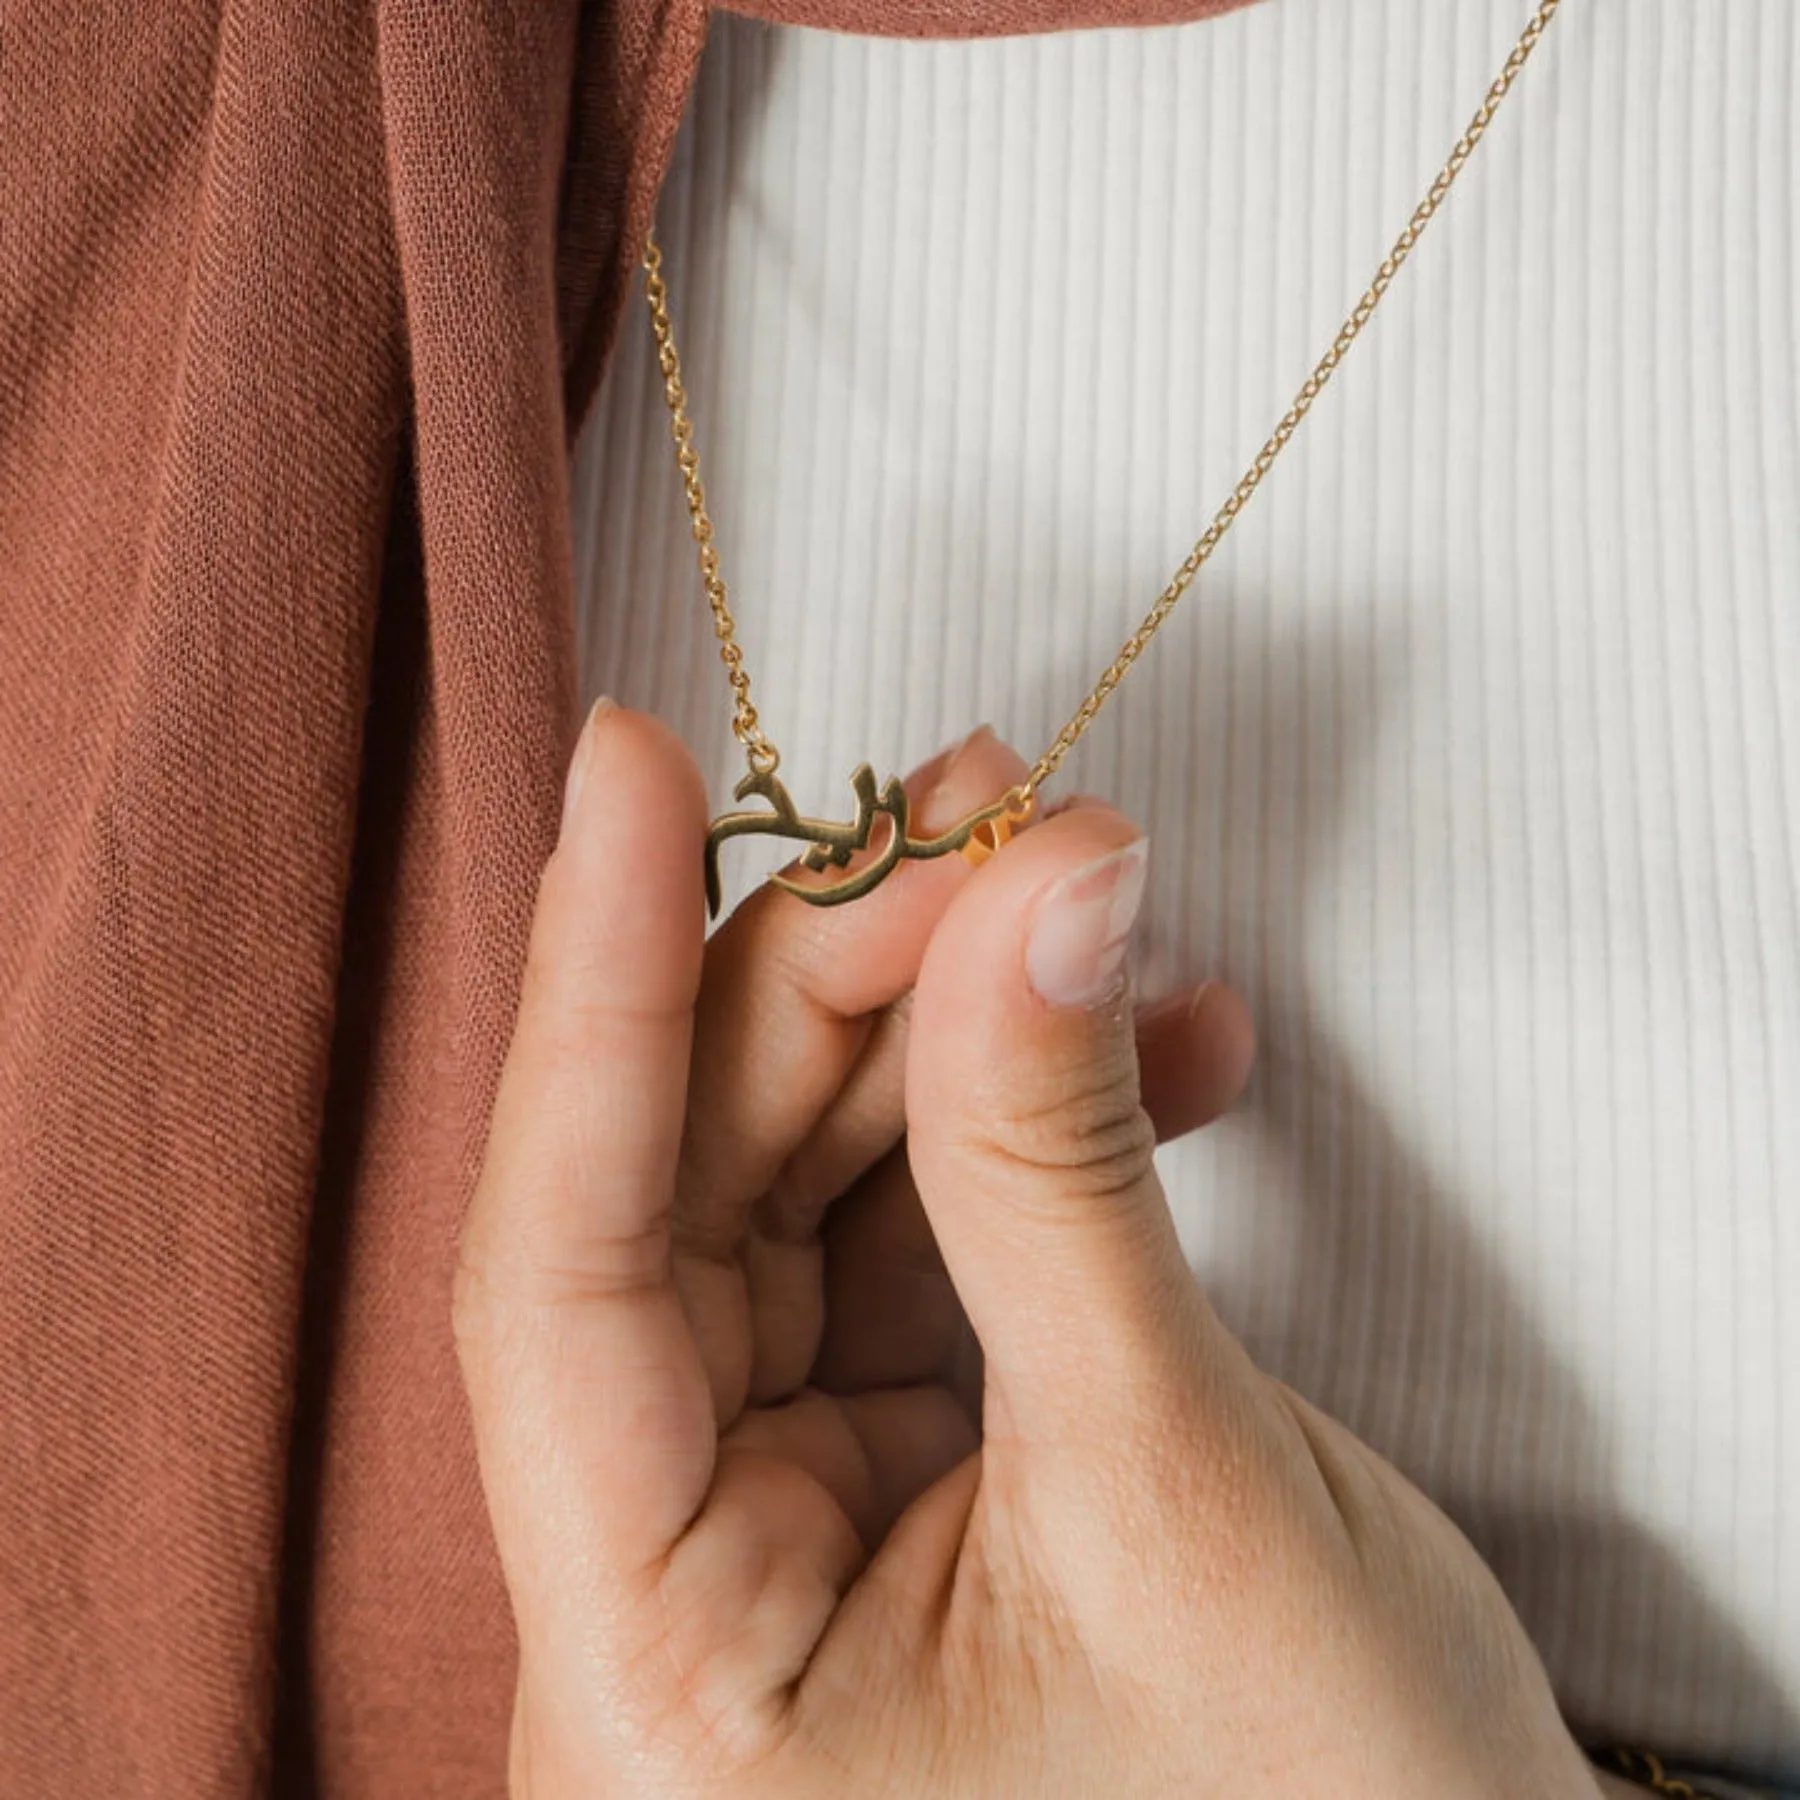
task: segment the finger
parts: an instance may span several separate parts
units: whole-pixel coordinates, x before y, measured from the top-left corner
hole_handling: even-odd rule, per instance
[[[814,1228],[826,1209],[890,1151],[903,1131],[907,1031],[911,1008],[904,996],[880,1016],[840,1092],[772,1182],[768,1201],[789,1236]],[[1136,1029],[1143,1074],[1143,1104],[1162,1143],[1204,1127],[1229,1109],[1241,1095],[1254,1060],[1255,1036],[1247,1008],[1232,990],[1216,982],[1181,989],[1136,1013]]]
[[[925,1381],[941,1381],[977,1416],[981,1362],[903,1150],[885,1156],[831,1212],[824,1230],[825,1325],[811,1379],[828,1392],[845,1393]],[[1254,1031],[1242,1000],[1221,984],[1209,983],[1177,992],[1137,1012],[1136,1031],[1142,1074],[1142,1100],[1160,1143],[1202,1128],[1228,1109],[1242,1093],[1254,1055]],[[903,1081],[904,1031],[887,1032],[883,1052],[899,1104]],[[873,1045],[856,1072],[866,1080]]]
[[[905,1058],[911,999],[908,991],[874,1018],[866,1042],[839,1090],[771,1179],[760,1207],[765,1231],[789,1241],[810,1236],[818,1230],[828,1210],[881,1162],[904,1137]]]
[[[824,1233],[826,1322],[811,1379],[826,1392],[843,1395],[924,1382],[939,1382],[958,1395],[971,1419],[978,1416],[979,1358],[972,1351],[970,1329],[912,1176],[904,1148],[898,1148],[865,1177],[849,1200],[832,1209]]]
[[[821,910],[771,886],[756,892],[713,938],[703,975],[691,1083],[691,1124],[683,1149],[679,1182],[683,1242],[713,1255],[728,1252],[741,1234],[746,1207],[763,1194],[841,1089],[866,1044],[874,1017],[911,988],[931,931],[970,872],[962,857],[948,856],[926,863],[906,863],[875,892],[851,906]],[[985,728],[922,767],[906,783],[920,832],[939,830],[1004,792],[1025,774],[1024,762]]]
[[[678,1697],[644,1715],[652,1740],[669,1738],[681,1712],[697,1720],[712,1757],[723,1748],[755,1761],[782,1726],[789,1695],[867,1557],[861,1539],[832,1494],[791,1456],[739,1443],[722,1449],[706,1510],[672,1550],[658,1585],[654,1656],[644,1659],[675,1680]]]
[[[1158,1143],[1170,1142],[1212,1123],[1235,1106],[1248,1082],[1255,1057],[1255,1034],[1248,1008],[1235,992],[1220,982],[1209,982],[1176,992],[1136,1013],[1136,1033],[1140,1073],[1140,1102],[1153,1123]]]
[[[793,1684],[806,1669],[841,1602],[900,1512],[939,1476],[966,1460],[975,1440],[972,1429],[946,1396],[910,1391],[842,1405],[816,1394],[744,1417],[721,1444],[716,1480],[703,1515],[672,1551],[659,1588],[657,1660],[679,1673],[683,1703],[705,1722],[712,1743],[753,1743],[781,1725]]]
[[[699,776],[680,745],[654,721],[601,705],[583,732],[571,770],[562,839],[543,876],[515,1031],[497,1096],[484,1167],[465,1227],[456,1293],[457,1335],[496,1534],[522,1626],[537,1613],[598,1604],[610,1616],[633,1576],[654,1564],[696,1512],[711,1476],[716,1441],[703,1371],[670,1276],[668,1217],[684,1108],[691,1017],[705,939],[700,878],[705,815]]]
[[[963,1464],[979,1448],[979,1433],[973,1420],[950,1392],[933,1382],[845,1397],[840,1403],[861,1444],[870,1471],[874,1510],[866,1522],[871,1549],[879,1547],[916,1499],[949,1472]]]
[[[1204,1311],[1185,1264],[1153,1165],[1154,1128],[1142,1105],[1132,1013],[1127,998],[1127,950],[1147,871],[1147,844],[1124,819],[1104,808],[1080,808],[1047,821],[995,859],[950,907],[926,954],[915,995],[908,1059],[908,1148],[921,1197],[987,1359],[988,1429],[1060,1432],[1074,1423],[1108,1429],[1118,1409],[1185,1384]]]
[[[965,1459],[978,1445],[973,1422],[942,1387],[929,1384],[916,1385],[838,1399],[810,1389],[785,1405],[748,1412],[724,1439],[727,1450],[755,1450],[803,1469],[829,1493],[856,1530],[866,1550],[873,1553],[901,1513],[929,1485]]]
[[[702,980],[674,1220],[678,1283],[692,1318],[705,1323],[701,1342],[720,1426],[728,1426],[746,1404],[764,1404],[799,1390],[816,1352],[822,1314],[815,1216],[792,1214],[778,1198],[763,1208],[752,1234],[750,1210],[768,1192],[785,1162],[841,1095],[867,1045],[880,1036],[883,1009],[910,988],[931,929],[970,870],[956,857],[926,864],[911,864],[855,907],[821,911],[773,888],[754,896],[713,939]],[[984,730],[921,770],[911,782],[922,830],[939,829],[1008,788],[1025,770],[1022,762]],[[885,1129],[891,1140],[899,1131],[898,1105]],[[866,1089],[847,1098],[853,1115]]]
[[[946,1625],[958,1589],[971,1569],[965,1546],[983,1480],[984,1458],[973,1454],[926,1489],[892,1526],[881,1548],[837,1610],[826,1637],[808,1667],[790,1714],[797,1731],[841,1768],[866,1747],[869,1694],[894,1694],[897,1671],[937,1670],[944,1660]]]

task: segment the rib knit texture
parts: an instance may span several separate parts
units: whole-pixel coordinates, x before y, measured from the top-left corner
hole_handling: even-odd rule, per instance
[[[1146,992],[1212,973],[1242,987],[1261,1025],[1262,1065],[1248,1106],[1163,1165],[1195,1268],[1256,1355],[1398,1462],[1463,1525],[1506,1583],[1582,1728],[1764,1772],[1800,1770],[1800,318],[1800,21],[1791,0],[1571,3],[1378,320],[1201,583],[1071,761],[1065,783],[1114,797],[1149,828],[1154,873],[1139,977]],[[709,492],[760,706],[805,810],[842,813],[856,761],[901,769],[985,718],[1033,754],[1071,711],[1263,441],[1443,159],[1523,21],[1518,0],[1286,0],[1201,27],[922,47],[727,24],[716,30],[659,213]],[[701,750],[720,798],[739,771],[637,297],[574,480],[585,685],[664,712]],[[739,892],[762,868],[734,848]]]

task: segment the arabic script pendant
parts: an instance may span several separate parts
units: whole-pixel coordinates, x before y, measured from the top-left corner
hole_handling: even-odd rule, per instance
[[[1016,787],[996,801],[972,812],[945,833],[923,839],[909,835],[909,799],[899,778],[891,777],[878,789],[873,768],[865,762],[850,778],[857,809],[847,824],[800,816],[773,769],[753,770],[734,789],[734,799],[762,798],[771,809],[720,814],[709,827],[705,855],[705,882],[709,913],[716,918],[721,904],[719,850],[729,839],[751,835],[773,836],[806,844],[799,865],[815,874],[848,867],[856,854],[872,846],[877,818],[887,817],[888,833],[871,858],[839,882],[809,886],[777,872],[772,883],[814,906],[837,906],[871,893],[903,861],[925,861],[958,852],[977,867],[994,854],[1032,814],[1035,801],[1028,790]]]

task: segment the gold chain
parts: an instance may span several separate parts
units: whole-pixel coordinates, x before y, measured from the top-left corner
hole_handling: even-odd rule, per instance
[[[660,248],[651,236],[645,251],[646,294],[673,437],[705,593],[714,619],[715,634],[734,699],[733,733],[744,747],[752,772],[771,775],[779,766],[780,754],[761,727],[720,567],[692,436],[693,429],[670,318]]]
[[[1252,463],[1156,601],[1016,791],[1017,810],[1028,811],[1038,788],[1050,779],[1161,628],[1253,496],[1372,317],[1476,149],[1560,7],[1562,0],[1542,0],[1452,153],[1335,338]],[[651,236],[645,250],[646,294],[682,482],[706,594],[734,699],[733,731],[745,749],[753,775],[773,773],[780,754],[761,728],[719,563],[692,436],[693,429],[671,322],[660,248]]]
[[[1034,790],[1051,776],[1147,647],[1216,549],[1299,427],[1372,316],[1470,158],[1560,6],[1562,0],[1543,0],[1451,155],[1378,270],[1376,276],[1300,390],[1294,402],[1146,616],[1032,770],[1026,788]]]
[[[1712,1800],[1710,1793],[1669,1772],[1654,1754],[1618,1748],[1609,1751],[1599,1758],[1602,1766],[1656,1794],[1668,1796],[1673,1800]]]

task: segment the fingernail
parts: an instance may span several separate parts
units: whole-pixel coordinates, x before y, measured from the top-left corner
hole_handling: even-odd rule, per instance
[[[921,812],[932,812],[932,803],[944,795],[965,752],[980,739],[994,737],[992,725],[982,724],[934,758],[927,772],[933,778],[920,803]]]
[[[614,708],[617,703],[604,694],[596,700],[589,712],[578,736],[567,773],[559,834],[565,833],[576,808],[592,759],[596,723],[604,713]]]
[[[1075,791],[1048,804],[1042,811],[1041,818],[1045,820],[1074,812],[1110,807],[1111,803],[1098,796]]]
[[[1209,1004],[1217,988],[1217,982],[1209,980],[1192,989],[1179,989],[1139,1008],[1136,1016],[1140,1025],[1153,1025],[1177,1018],[1195,1019]]]
[[[1147,872],[1148,842],[1142,837],[1060,878],[1039,901],[1026,948],[1026,972],[1031,985],[1042,998],[1056,1007],[1090,1007],[1116,995],[1122,986],[1130,937],[1144,894]]]

